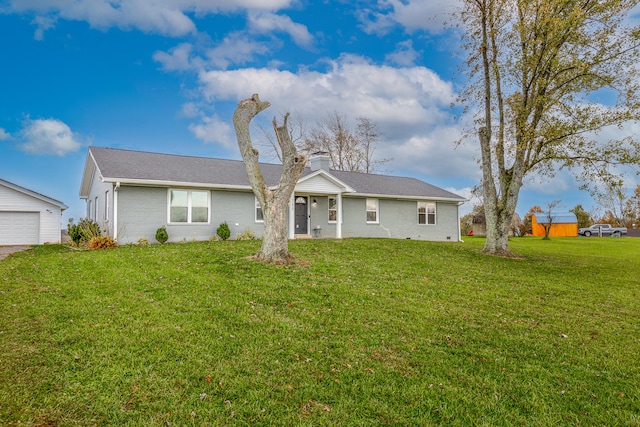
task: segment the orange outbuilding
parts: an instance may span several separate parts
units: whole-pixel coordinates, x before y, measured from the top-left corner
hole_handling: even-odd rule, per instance
[[[578,235],[578,223],[577,218],[574,213],[568,212],[570,213],[552,213],[550,217],[548,213],[537,213],[532,216],[532,236],[545,236],[545,227],[551,222],[551,227],[549,235],[558,237],[569,236],[573,237]]]

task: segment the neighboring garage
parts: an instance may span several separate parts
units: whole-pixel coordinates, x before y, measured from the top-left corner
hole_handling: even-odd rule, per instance
[[[0,246],[15,245],[28,245],[50,243],[60,243],[61,237],[61,213],[68,207],[61,202],[33,191],[4,180],[0,179]]]

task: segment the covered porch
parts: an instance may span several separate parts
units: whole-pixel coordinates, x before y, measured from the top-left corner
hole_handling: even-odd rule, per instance
[[[343,204],[342,197],[344,193],[355,192],[349,186],[341,182],[324,170],[319,170],[300,180],[297,184],[289,204],[288,227],[289,239],[320,238],[342,238],[343,210]]]

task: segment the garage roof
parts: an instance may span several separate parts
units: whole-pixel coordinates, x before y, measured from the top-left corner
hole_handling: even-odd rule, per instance
[[[69,208],[62,202],[44,195],[39,193],[2,179],[0,179],[0,185],[35,198],[50,204],[57,206],[62,210]]]

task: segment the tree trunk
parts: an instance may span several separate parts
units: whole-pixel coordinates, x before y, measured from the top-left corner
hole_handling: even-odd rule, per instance
[[[287,218],[286,214],[289,200],[278,200],[268,204],[268,208],[263,208],[264,232],[262,239],[262,245],[255,258],[261,261],[267,262],[288,264],[294,259],[288,250]]]
[[[269,107],[270,103],[260,101],[258,95],[254,94],[251,98],[240,101],[233,115],[233,121],[239,145],[251,187],[262,208],[264,221],[264,232],[261,249],[256,255],[256,259],[266,262],[282,264],[288,264],[294,259],[288,250],[287,221],[287,207],[296,184],[304,168],[306,161],[305,155],[298,155],[287,128],[288,112],[285,116],[283,126],[278,127],[274,117],[273,124],[282,153],[283,169],[278,185],[274,188],[269,188],[260,170],[258,160],[259,152],[252,146],[249,129],[249,124],[253,117],[263,110]]]
[[[509,212],[504,210],[497,212],[489,206],[485,206],[486,232],[486,240],[483,252],[494,255],[512,257],[513,255],[509,248],[508,243],[509,232],[513,216],[513,211],[509,216]],[[494,212],[490,220],[486,212],[486,211],[493,210]]]

